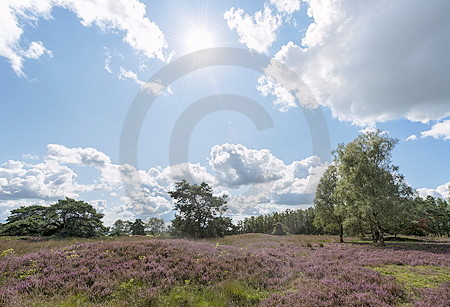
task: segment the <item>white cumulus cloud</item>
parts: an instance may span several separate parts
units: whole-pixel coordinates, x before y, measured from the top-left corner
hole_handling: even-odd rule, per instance
[[[300,10],[301,1],[299,0],[270,0],[270,3],[276,7],[277,11],[288,14],[292,14],[297,11]]]
[[[421,188],[417,189],[417,191],[420,197],[425,198],[428,196],[431,196],[446,199],[450,197],[450,182],[448,182],[435,188]]]
[[[258,150],[250,149],[240,144],[223,144],[214,146],[211,150],[209,164],[216,173],[221,184],[230,187],[237,187],[250,184],[261,183],[276,180],[281,178],[285,167],[284,163],[273,155],[269,150],[265,149]]]
[[[224,17],[227,21],[228,27],[232,30],[236,30],[236,31],[240,38],[240,42],[246,45],[249,49],[265,53],[276,39],[276,32],[282,24],[282,16],[278,14],[274,14],[271,8],[267,5],[265,5],[263,10],[257,12],[252,16],[245,13],[243,9],[235,9],[234,7],[224,13]]]
[[[450,138],[450,120],[445,120],[445,121],[438,123],[434,124],[431,128],[431,129],[420,133],[422,138],[427,137],[432,137],[436,139],[440,139],[449,140]]]
[[[425,122],[444,118],[450,115],[449,101],[450,93],[450,70],[442,68],[450,66],[450,40],[450,20],[445,12],[450,11],[450,1],[434,1],[432,5],[426,5],[421,1],[416,0],[382,1],[322,0],[308,0],[308,13],[313,19],[300,43],[287,43],[273,58],[290,68],[295,74],[287,74],[276,69],[269,69],[265,72],[296,95],[305,89],[292,87],[298,78],[305,83],[319,104],[330,108],[334,116],[341,120],[348,121],[362,126],[399,118]]]
[[[72,11],[79,18],[82,25],[87,27],[94,25],[105,31],[115,31],[123,34],[123,40],[135,50],[147,58],[157,58],[164,61],[169,59],[171,55],[166,56],[163,51],[168,47],[164,35],[158,26],[146,17],[146,5],[137,0],[117,0],[113,1],[103,0],[23,0],[19,1],[11,0],[2,0],[0,4],[0,55],[8,59],[17,75],[24,76],[23,63],[26,58],[36,59],[45,54],[52,55],[51,51],[47,49],[41,41],[34,41],[24,47],[23,36],[26,26],[32,25],[36,26],[39,19],[50,19],[53,8],[58,7]]]

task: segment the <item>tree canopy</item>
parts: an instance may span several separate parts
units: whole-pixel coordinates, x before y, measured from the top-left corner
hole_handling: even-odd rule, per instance
[[[85,202],[67,198],[64,200],[60,200],[55,204],[48,207],[35,205],[27,207],[21,207],[11,211],[11,215],[7,219],[7,223],[3,226],[2,233],[6,235],[55,236],[66,237],[70,236],[77,237],[92,237],[100,235],[106,231],[101,220],[104,214],[99,213],[89,204]]]
[[[412,222],[414,213],[413,190],[406,183],[403,176],[398,171],[398,167],[392,164],[391,154],[398,141],[376,130],[359,135],[355,140],[347,144],[340,144],[335,152],[335,161],[328,169],[323,176],[317,190],[315,202],[317,218],[317,223],[324,226],[339,226],[341,237],[344,226],[350,231],[363,234],[368,232],[372,233],[374,242],[384,245],[384,234],[388,232],[395,233],[400,229],[406,228],[408,223]]]
[[[214,196],[212,188],[207,183],[203,182],[200,184],[190,184],[185,180],[176,182],[174,191],[168,193],[174,200],[176,213],[175,218],[172,222],[172,232],[176,234],[197,237],[208,237],[223,236],[228,234],[233,231],[233,225],[230,219],[222,216],[227,209],[226,205],[227,201],[227,195],[218,196]]]

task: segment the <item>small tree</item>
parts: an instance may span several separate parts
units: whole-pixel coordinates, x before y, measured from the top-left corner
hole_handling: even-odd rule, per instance
[[[172,228],[175,233],[183,235],[187,235],[195,237],[208,237],[221,236],[225,235],[231,226],[231,220],[221,216],[228,209],[225,205],[227,202],[227,196],[214,196],[212,189],[207,183],[203,182],[199,185],[195,184],[189,184],[185,179],[176,183],[174,191],[168,193],[175,201],[175,208],[178,212],[172,222]]]
[[[151,217],[146,225],[146,230],[152,235],[159,235],[164,232],[165,228],[165,224],[163,219],[155,218],[157,217]]]
[[[111,228],[110,233],[111,236],[125,236],[129,235],[131,231],[130,228],[130,227],[132,223],[128,221],[124,221],[120,219],[118,221],[117,219]]]

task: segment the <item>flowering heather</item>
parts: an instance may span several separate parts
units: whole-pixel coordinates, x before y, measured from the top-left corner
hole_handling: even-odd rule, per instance
[[[202,241],[148,239],[124,241],[112,241],[72,244],[66,247],[20,255],[16,255],[10,250],[0,257],[0,306],[50,305],[55,304],[98,306],[131,304],[139,306],[198,306],[249,306],[253,305],[272,306],[390,306],[408,303],[414,306],[447,306],[449,302],[450,251],[449,244],[390,244],[385,249],[363,244],[343,244],[315,242],[300,236],[277,237],[265,235],[242,235],[208,242]],[[397,266],[405,269],[416,268],[424,270],[430,267],[429,274],[439,273],[439,280],[432,284],[405,284],[409,280],[394,277],[398,274]]]

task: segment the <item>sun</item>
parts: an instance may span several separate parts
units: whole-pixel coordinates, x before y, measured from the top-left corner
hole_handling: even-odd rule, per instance
[[[198,26],[187,29],[183,38],[183,49],[187,52],[191,52],[204,49],[211,48],[216,46],[216,36],[213,31],[209,29],[205,26]]]

